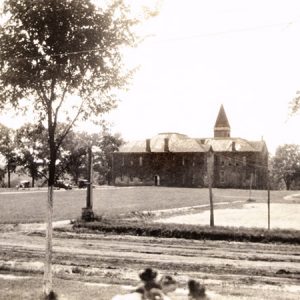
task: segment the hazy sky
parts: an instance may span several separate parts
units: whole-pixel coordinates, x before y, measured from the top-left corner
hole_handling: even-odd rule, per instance
[[[149,138],[161,132],[177,132],[186,134],[191,137],[212,137],[213,128],[220,105],[223,104],[230,123],[232,136],[253,140],[264,138],[271,153],[280,143],[300,143],[300,136],[298,132],[300,117],[288,118],[288,105],[300,87],[300,1],[284,0],[280,1],[250,0],[161,0],[160,5],[160,14],[146,23],[140,29],[143,34],[151,36],[137,48],[126,53],[128,66],[140,66],[128,91],[121,94],[121,102],[118,109],[110,114],[109,119],[113,124],[113,132],[120,132],[126,140],[136,140]],[[138,3],[152,4],[156,1],[142,0]],[[131,1],[136,4],[136,0]]]
[[[299,125],[300,117],[288,118],[288,105],[300,87],[300,1],[226,0],[163,0],[161,4],[160,14],[145,25],[143,33],[153,34],[153,38],[149,38],[137,49],[132,51],[130,61],[140,66],[129,92],[123,98],[118,110],[111,114],[115,130],[120,131],[125,138],[131,140],[148,138],[160,132],[179,132],[194,137],[209,137],[213,135],[213,128],[220,105],[223,104],[230,123],[232,136],[255,140],[260,140],[262,136],[266,141],[270,152],[274,152],[277,145],[285,143],[300,143]]]

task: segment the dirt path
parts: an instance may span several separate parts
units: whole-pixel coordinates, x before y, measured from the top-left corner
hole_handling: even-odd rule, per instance
[[[244,299],[269,299],[270,294],[275,299],[282,299],[278,291],[285,291],[285,299],[297,299],[300,292],[300,246],[250,243],[239,243],[216,241],[197,241],[174,239],[160,239],[145,237],[117,236],[110,236],[90,234],[77,234],[70,232],[56,232],[54,236],[54,272],[57,277],[67,279],[75,279],[82,282],[129,284],[137,284],[137,274],[141,269],[150,266],[158,270],[160,274],[171,273],[184,288],[188,278],[198,279],[205,283],[209,291],[214,294],[214,299],[239,299],[237,293],[243,294]],[[42,231],[25,231],[15,230],[7,231],[7,227],[5,231],[0,232],[0,272],[7,272],[19,274],[42,274],[43,270],[44,248],[45,242]],[[264,291],[260,291],[262,286]]]

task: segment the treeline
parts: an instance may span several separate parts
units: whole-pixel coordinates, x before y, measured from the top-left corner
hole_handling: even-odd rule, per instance
[[[34,124],[28,123],[16,130],[12,129],[0,124],[0,182],[1,186],[11,187],[11,174],[14,173],[31,178],[31,186],[35,186],[38,180],[40,184],[47,183],[49,156],[48,138],[46,128],[41,124]],[[56,162],[57,171],[56,175],[56,179],[70,178],[76,185],[80,178],[85,178],[87,173],[87,155],[88,147],[92,146],[94,158],[94,179],[97,184],[104,184],[110,182],[111,173],[110,154],[118,150],[123,141],[119,134],[112,134],[105,130],[103,132],[95,134],[90,134],[86,132],[80,132],[70,131],[67,136],[63,137],[66,124],[59,124],[56,138],[56,142],[60,145]]]
[[[274,156],[270,157],[269,165],[271,189],[275,190],[278,189],[288,189],[286,190],[295,189],[300,189],[300,145],[294,144],[286,144],[278,146]]]

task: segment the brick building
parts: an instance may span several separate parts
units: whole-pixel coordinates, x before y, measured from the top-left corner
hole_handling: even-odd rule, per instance
[[[221,106],[214,128],[214,138],[191,138],[183,134],[175,133],[160,133],[152,138],[141,141],[129,142],[122,146],[119,151],[112,154],[112,184],[120,186],[135,186],[154,185],[184,187],[206,187],[208,183],[207,180],[207,162],[208,152],[212,149],[214,156],[214,172],[213,187],[226,188],[249,188],[250,184],[253,188],[261,189],[266,188],[267,182],[267,175],[268,153],[266,145],[264,141],[250,141],[240,138],[232,138],[230,135],[230,126],[223,106]]]

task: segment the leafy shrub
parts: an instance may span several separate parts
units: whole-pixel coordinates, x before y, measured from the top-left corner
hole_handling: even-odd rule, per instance
[[[250,229],[241,227],[237,228],[233,227],[216,227],[176,224],[152,223],[121,221],[114,220],[114,222],[91,222],[87,223],[80,221],[75,222],[74,227],[77,231],[87,230],[91,230],[104,233],[108,233],[123,234],[139,236],[149,236],[165,238],[178,238],[200,240],[206,239],[209,240],[220,240],[246,242],[254,242],[267,243],[276,242],[283,243],[300,244],[300,231],[294,230],[280,230],[278,229],[270,230],[255,228],[250,228]]]

